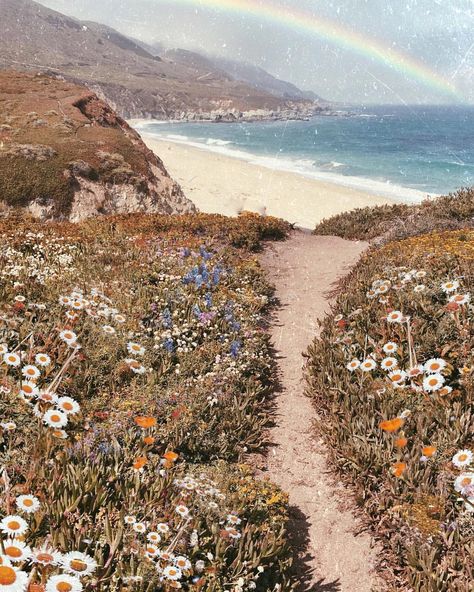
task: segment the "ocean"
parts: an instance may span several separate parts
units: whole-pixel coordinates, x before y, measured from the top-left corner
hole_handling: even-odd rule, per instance
[[[167,123],[152,121],[136,121],[132,123],[139,132],[153,135],[158,139],[191,145],[241,159],[275,169],[279,169],[376,193],[404,202],[418,202],[428,195],[444,194],[474,184],[474,107],[379,106],[360,109],[350,116],[318,116],[309,121],[238,123]]]

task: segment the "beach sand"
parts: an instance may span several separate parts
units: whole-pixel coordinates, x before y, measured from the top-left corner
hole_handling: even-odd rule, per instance
[[[274,170],[235,158],[186,145],[158,140],[150,135],[142,134],[143,140],[163,161],[170,175],[179,182],[188,198],[192,200],[200,211],[235,216],[245,210],[282,218],[302,228],[311,229],[323,219],[354,208],[382,204],[393,203],[389,198],[339,185],[305,177],[297,173]]]

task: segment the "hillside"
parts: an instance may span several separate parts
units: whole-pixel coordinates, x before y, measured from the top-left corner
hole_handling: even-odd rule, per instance
[[[311,91],[303,91],[293,84],[277,78],[258,66],[247,63],[216,57],[207,57],[195,52],[181,49],[173,49],[163,50],[162,45],[157,45],[156,52],[151,52],[170,59],[179,64],[185,65],[193,68],[219,72],[226,78],[246,84],[261,92],[268,93],[278,98],[293,101],[316,101],[322,105],[329,104]]]
[[[289,116],[293,113],[306,113],[314,107],[311,101],[287,101],[232,78],[215,67],[210,69],[205,65],[188,65],[152,55],[139,44],[107,26],[78,20],[49,9],[31,0],[0,0],[0,64],[4,67],[61,74],[74,81],[83,83],[103,97],[124,117],[182,118],[187,116],[217,111],[237,113],[260,109],[271,111],[287,110]]]
[[[66,219],[77,221],[92,215],[131,212],[179,213],[195,210],[193,204],[185,198],[179,186],[169,176],[162,163],[145,145],[137,133],[104,102],[88,89],[43,75],[35,75],[0,70],[0,203],[5,207],[23,207],[42,219]]]

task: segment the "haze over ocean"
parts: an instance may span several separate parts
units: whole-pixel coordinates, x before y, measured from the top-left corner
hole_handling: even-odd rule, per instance
[[[207,149],[279,169],[290,170],[303,174],[380,193],[405,201],[418,201],[427,194],[443,194],[474,183],[474,106],[427,106],[407,107],[385,106],[365,108],[352,117],[317,117],[309,121],[239,123],[235,124],[135,122],[135,126],[139,131],[152,134],[158,139],[194,144]]]

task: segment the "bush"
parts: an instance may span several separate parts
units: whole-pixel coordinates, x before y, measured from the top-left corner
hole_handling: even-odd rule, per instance
[[[342,283],[333,314],[324,321],[321,337],[310,347],[307,370],[308,393],[314,400],[319,416],[318,428],[330,447],[332,459],[342,478],[356,484],[359,501],[387,550],[387,561],[391,560],[397,589],[427,592],[467,591],[472,589],[474,527],[472,473],[473,431],[474,370],[472,321],[474,310],[469,296],[474,288],[474,231],[457,231],[419,236],[371,250]]]
[[[264,450],[264,433],[270,418],[268,402],[272,394],[274,369],[264,321],[272,291],[248,249],[256,249],[265,237],[284,237],[288,226],[278,220],[246,216],[234,221],[216,216],[128,216],[69,224],[44,225],[19,215],[1,220],[0,303],[3,324],[0,328],[0,463],[2,470],[0,509],[0,539],[7,556],[23,558],[16,573],[6,564],[3,577],[31,578],[32,584],[52,586],[68,570],[77,589],[80,581],[86,591],[200,589],[220,591],[230,589],[291,590],[291,558],[286,539],[287,497],[274,484],[256,480],[252,470],[241,464],[249,453]],[[25,538],[11,542],[7,535],[16,531]]]
[[[445,196],[425,201],[419,205],[394,204],[354,209],[322,221],[316,228],[314,232],[319,235],[333,235],[352,240],[370,240],[379,238],[384,242],[391,240],[400,239],[437,230],[452,230],[465,227],[472,227],[474,223],[474,188],[466,188]]]

